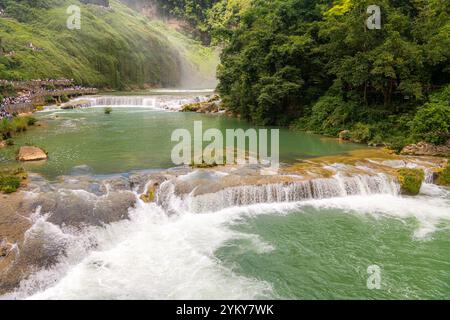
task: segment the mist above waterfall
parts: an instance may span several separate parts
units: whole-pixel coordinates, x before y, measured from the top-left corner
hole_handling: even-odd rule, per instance
[[[125,3],[151,20],[151,23],[158,28],[162,35],[167,38],[169,43],[177,55],[177,59],[176,63],[178,68],[179,78],[178,88],[191,89],[214,89],[218,82],[216,76],[216,69],[219,62],[219,49],[205,46],[199,42],[185,35],[188,28],[187,22],[169,15],[167,12],[163,12],[159,6],[154,1],[148,0],[144,1],[140,0],[121,0]]]

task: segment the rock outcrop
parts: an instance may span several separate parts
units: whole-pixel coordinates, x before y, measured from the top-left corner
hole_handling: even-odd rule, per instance
[[[430,143],[424,142],[420,142],[416,144],[405,146],[401,152],[402,155],[428,156],[437,156],[450,157],[450,141],[449,139],[445,145],[435,145]]]
[[[207,101],[203,102],[196,103],[184,105],[181,112],[188,112],[207,113],[217,113],[221,111],[222,111],[222,103],[220,98],[217,94]]]
[[[46,153],[41,149],[37,147],[28,146],[24,146],[20,148],[18,156],[18,160],[21,161],[31,161],[46,160],[48,157]]]
[[[424,171],[421,169],[417,169],[403,168],[398,170],[397,175],[398,173],[398,179],[400,186],[402,194],[414,196],[419,194],[421,187],[425,177]]]

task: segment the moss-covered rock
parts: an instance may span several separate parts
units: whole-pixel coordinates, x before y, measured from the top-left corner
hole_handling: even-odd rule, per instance
[[[27,175],[23,168],[8,168],[0,170],[0,192],[8,194],[15,192],[19,189],[23,181],[27,179]]]
[[[423,181],[424,181],[425,175],[423,169],[411,169],[403,168],[398,170],[397,175],[398,173],[398,180],[400,184],[401,189],[401,193],[407,195],[418,195]]]
[[[438,174],[437,181],[436,179],[437,184],[450,187],[450,161],[447,165],[447,167],[438,173]]]
[[[146,203],[150,203],[155,201],[156,195],[156,191],[157,185],[151,187],[149,187],[146,193],[142,194],[140,197],[141,200]]]

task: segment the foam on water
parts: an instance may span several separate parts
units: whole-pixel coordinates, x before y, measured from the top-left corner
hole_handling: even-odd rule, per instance
[[[366,176],[344,177],[339,176],[332,179],[318,179],[307,188],[299,185],[253,186],[242,187],[221,191],[210,195],[181,197],[175,196],[174,185],[167,182],[160,187],[168,197],[160,200],[167,207],[138,202],[135,209],[131,209],[130,219],[110,224],[103,227],[90,227],[80,232],[62,229],[46,221],[46,216],[38,215],[26,237],[39,233],[45,233],[54,240],[68,243],[68,249],[53,268],[40,270],[22,282],[19,289],[7,298],[56,299],[254,299],[278,297],[271,284],[259,279],[237,274],[230,265],[225,265],[214,254],[234,240],[245,240],[245,249],[261,256],[278,249],[272,244],[266,242],[258,235],[236,231],[233,226],[262,215],[279,215],[300,214],[307,209],[314,208],[319,212],[338,212],[342,214],[369,215],[378,218],[391,218],[403,220],[415,219],[420,224],[411,237],[420,241],[429,238],[443,220],[450,221],[450,200],[448,191],[433,185],[423,184],[421,195],[414,197],[403,197],[398,195],[398,186],[386,176]],[[197,172],[180,178],[184,180],[199,176]],[[214,173],[210,178],[218,178]],[[89,196],[81,192],[82,197]],[[197,212],[209,212],[204,215]],[[215,208],[210,205],[215,202]]]
[[[212,299],[254,299],[272,296],[272,288],[268,283],[236,275],[232,271],[224,266],[214,257],[214,252],[232,239],[243,239],[250,240],[251,246],[246,249],[262,254],[274,249],[255,235],[241,234],[225,226],[239,218],[239,214],[196,215],[192,214],[169,217],[157,206],[140,203],[132,213],[130,221],[123,221],[109,225],[104,228],[92,228],[89,232],[89,237],[94,237],[97,244],[96,250],[88,251],[80,261],[80,249],[70,253],[56,266],[50,270],[41,270],[22,283],[20,289],[11,297],[24,297],[32,293],[31,299]],[[88,234],[81,234],[79,238],[86,238]]]

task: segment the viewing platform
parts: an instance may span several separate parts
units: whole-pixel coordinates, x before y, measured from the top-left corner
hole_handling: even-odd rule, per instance
[[[0,80],[0,87],[6,92],[15,92],[15,94],[10,96],[4,94],[5,97],[1,104],[2,111],[12,114],[17,113],[22,113],[31,112],[38,106],[42,106],[51,103],[62,103],[67,101],[65,100],[85,95],[91,95],[99,93],[97,88],[87,88],[73,84],[73,80],[65,79],[56,79],[54,80],[42,80],[16,81]]]

